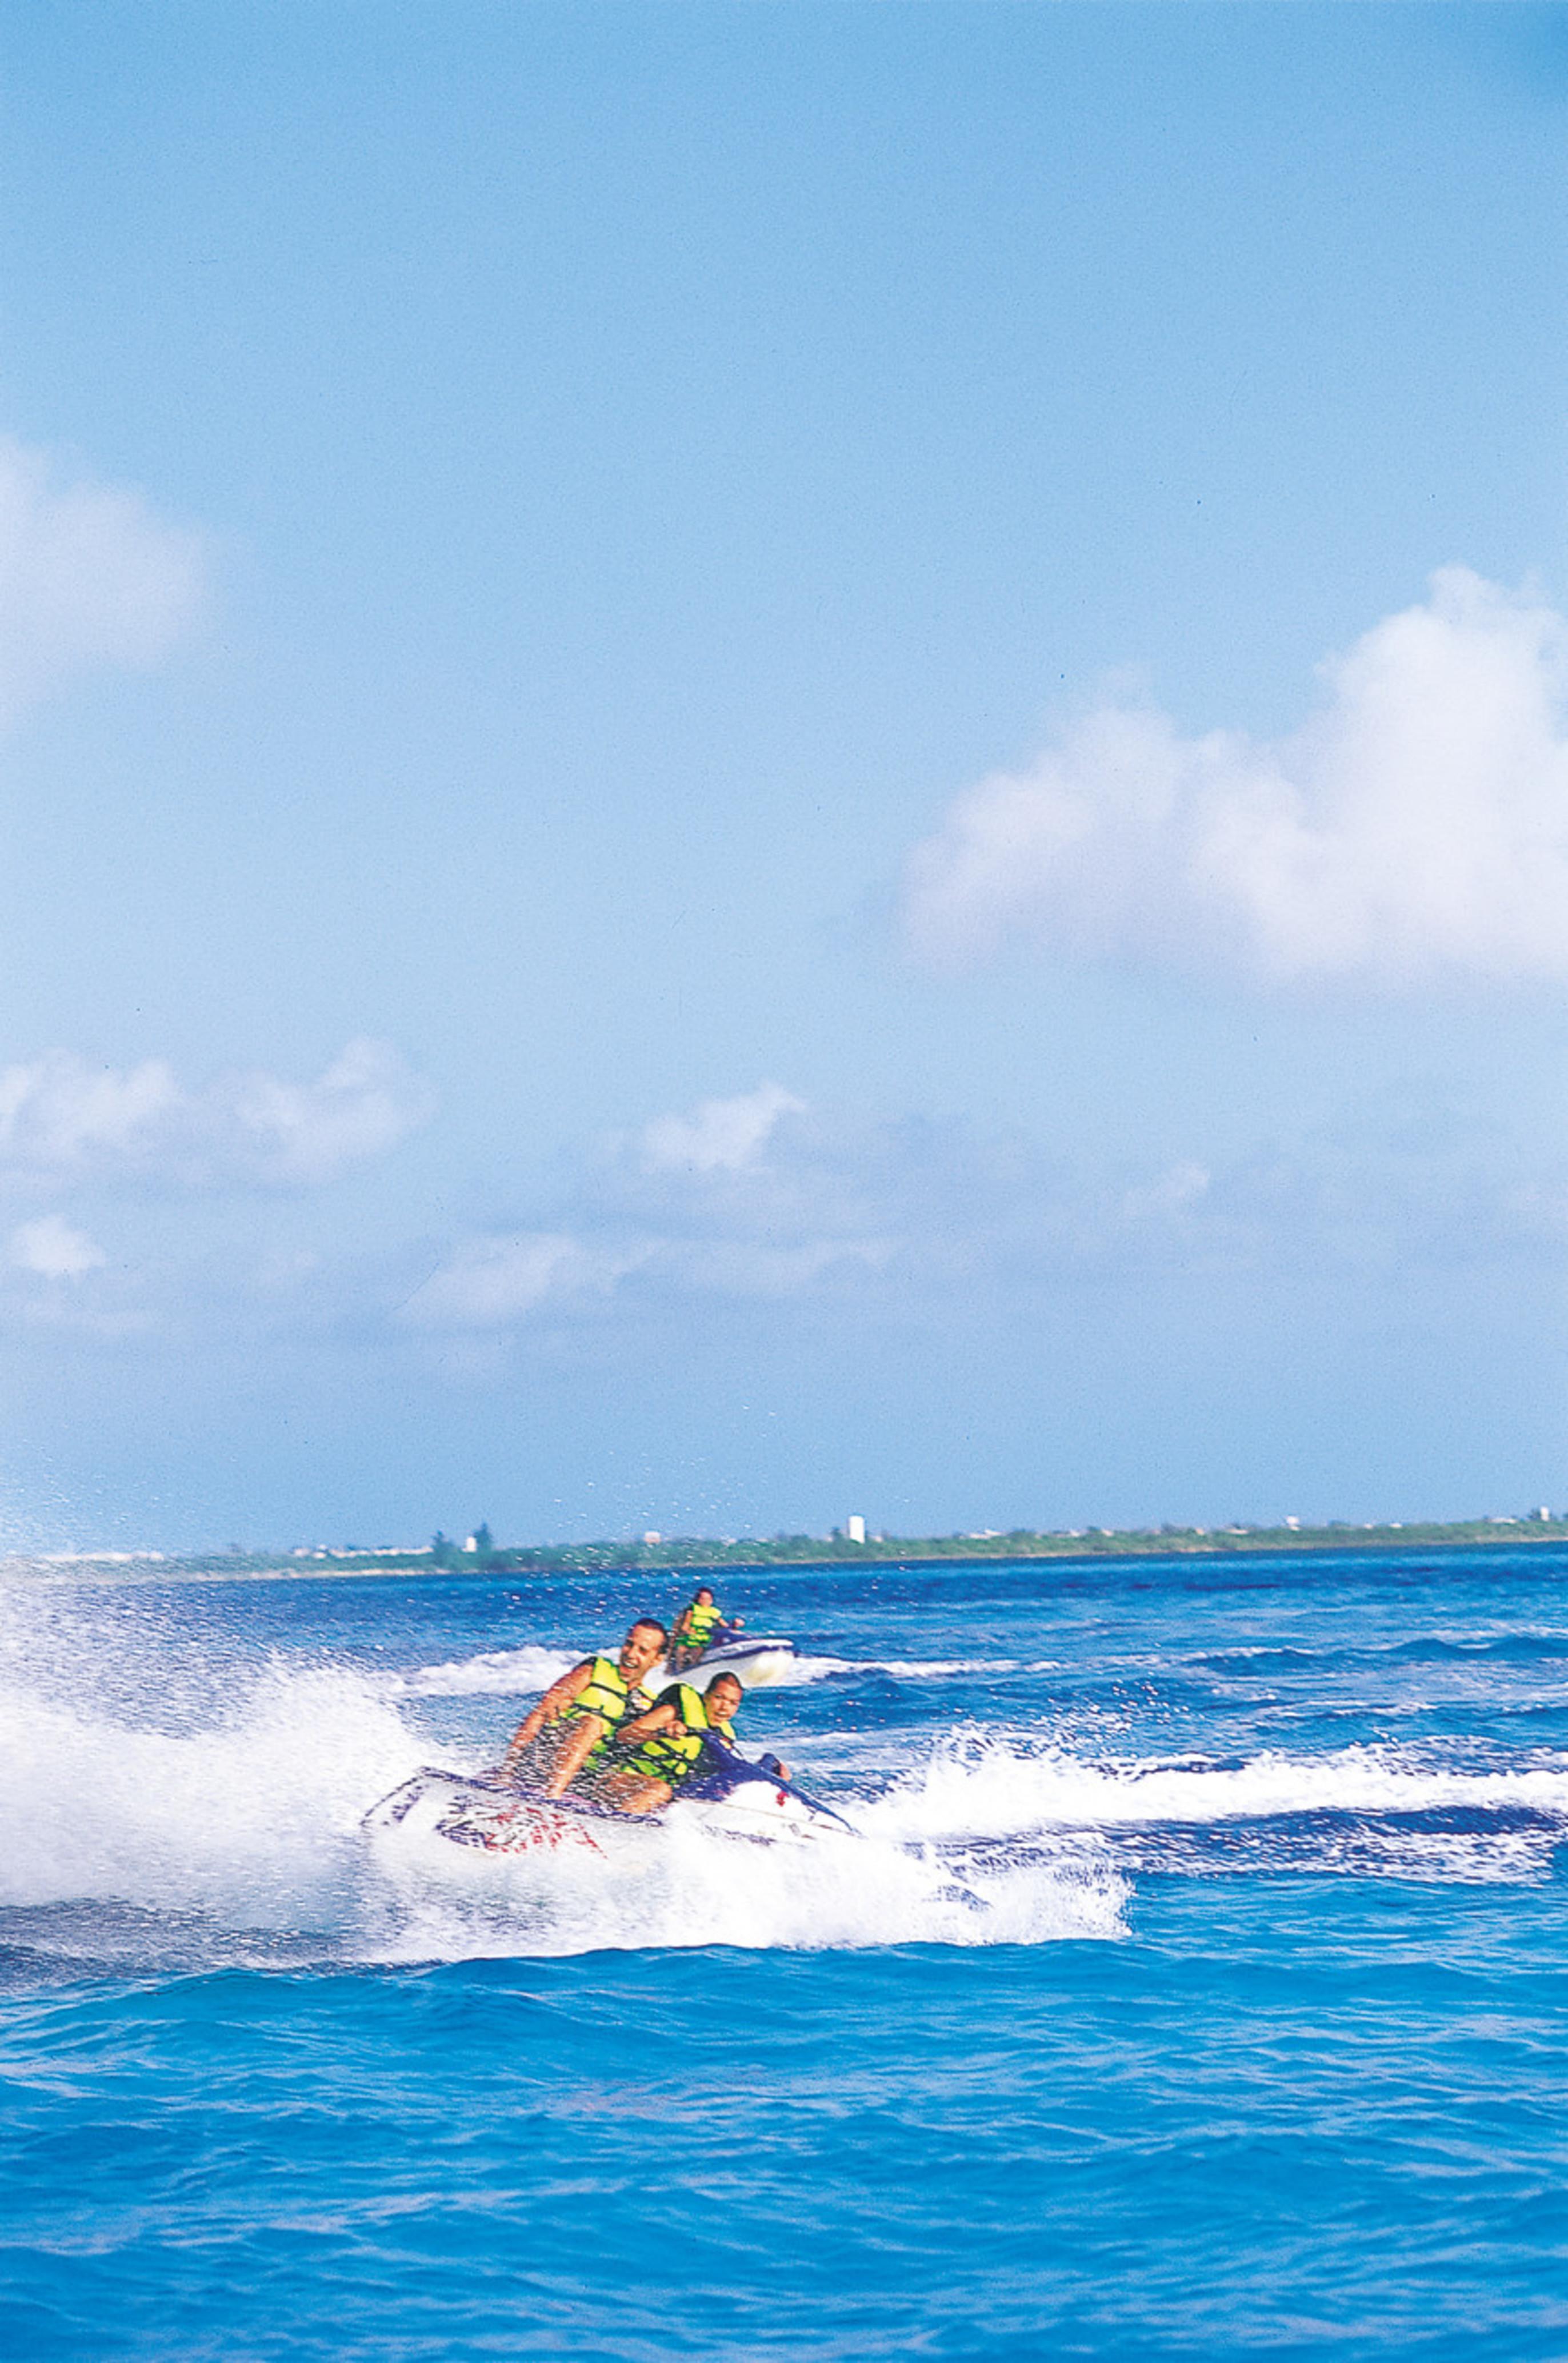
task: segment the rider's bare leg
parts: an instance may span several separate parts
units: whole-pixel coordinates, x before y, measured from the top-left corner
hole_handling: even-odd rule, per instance
[[[556,1758],[545,1785],[544,1793],[550,1797],[559,1797],[576,1776],[594,1747],[606,1732],[608,1725],[602,1717],[588,1714],[574,1720]]]

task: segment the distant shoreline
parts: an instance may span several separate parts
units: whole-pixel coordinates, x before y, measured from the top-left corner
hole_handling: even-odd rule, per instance
[[[1032,1561],[1071,1563],[1113,1559],[1205,1559],[1466,1548],[1505,1548],[1568,1541],[1568,1516],[1395,1525],[1112,1530],[1049,1533],[1028,1530],[929,1537],[875,1537],[856,1544],[845,1538],[796,1536],[723,1541],[686,1536],[651,1543],[608,1539],[576,1545],[494,1546],[473,1551],[445,1543],[419,1549],[337,1548],[291,1551],[171,1554],[116,1552],[11,1554],[1,1563],[10,1572],[151,1581],[168,1577],[307,1579],[342,1577],[545,1577],[592,1573],[761,1573],[790,1567],[812,1570]]]

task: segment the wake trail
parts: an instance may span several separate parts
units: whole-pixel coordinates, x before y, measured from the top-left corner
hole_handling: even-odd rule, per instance
[[[520,1696],[542,1691],[585,1654],[529,1644],[429,1665],[383,1678],[387,1694],[414,1697],[495,1695]],[[875,1674],[910,1682],[1054,1670],[1057,1661],[1000,1658],[907,1659],[853,1659],[821,1653],[801,1653],[770,1674],[762,1688],[786,1689]]]

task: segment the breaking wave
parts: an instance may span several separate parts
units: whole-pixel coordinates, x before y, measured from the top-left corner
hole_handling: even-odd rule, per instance
[[[1354,1746],[1318,1757],[1266,1749],[1233,1765],[1201,1758],[1089,1760],[1051,1746],[1027,1747],[976,1738],[957,1740],[894,1786],[866,1815],[870,1825],[894,1835],[944,1836],[985,1829],[996,1836],[1057,1826],[1107,1826],[1166,1822],[1187,1823],[1331,1811],[1375,1814],[1462,1809],[1493,1812],[1523,1807],[1568,1825],[1568,1764],[1558,1757],[1527,1769],[1442,1769],[1399,1747]]]
[[[946,1741],[860,1811],[867,1833],[954,1849],[1094,1836],[1123,1870],[1316,1872],[1490,1882],[1544,1879],[1568,1834],[1568,1760],[1554,1753],[1508,1768],[1439,1761],[1430,1750],[1366,1743],[1315,1756],[1265,1748],[1233,1763],[1202,1757],[1127,1758],[1083,1757],[1050,1742],[1008,1741],[973,1732]]]

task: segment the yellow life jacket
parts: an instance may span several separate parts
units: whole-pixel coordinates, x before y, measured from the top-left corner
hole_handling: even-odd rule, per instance
[[[714,1604],[700,1605],[693,1601],[685,1613],[682,1638],[686,1647],[700,1650],[707,1646],[716,1628],[724,1622],[723,1612]]]
[[[664,1729],[646,1736],[620,1762],[623,1767],[646,1778],[662,1781],[674,1790],[694,1770],[702,1751],[702,1733],[712,1730],[733,1747],[735,1736],[731,1722],[711,1720],[701,1695],[691,1684],[677,1683],[662,1692],[657,1704],[674,1704],[679,1722],[686,1727],[684,1737]]]
[[[614,1725],[625,1716],[631,1704],[631,1694],[615,1661],[601,1655],[592,1659],[590,1678],[578,1694],[554,1720],[561,1724],[591,1715],[602,1717],[608,1725]]]

